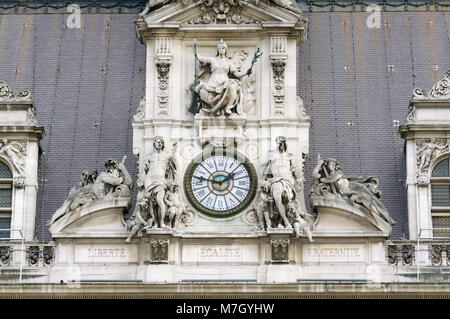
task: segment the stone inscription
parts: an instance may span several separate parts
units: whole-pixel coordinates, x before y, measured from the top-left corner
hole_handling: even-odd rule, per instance
[[[361,245],[340,245],[340,246],[328,244],[316,245],[306,245],[303,248],[303,260],[306,262],[360,262],[364,261],[364,247]]]
[[[133,245],[126,245],[128,246],[120,245],[107,244],[103,245],[86,245],[82,244],[75,246],[75,261],[81,263],[118,263],[137,262],[137,247]]]
[[[200,248],[200,257],[202,258],[207,257],[226,258],[241,257],[242,253],[241,248]]]
[[[104,249],[98,248],[88,248],[88,257],[93,257],[91,258],[98,257],[115,257],[126,258],[127,256],[127,251],[125,248],[119,249],[118,248],[114,249],[102,248]]]
[[[213,244],[209,245],[201,244],[184,244],[182,250],[182,261],[192,263],[200,263],[204,262],[209,263],[220,263],[220,264],[229,262],[234,263],[239,262],[250,263],[254,263],[258,262],[258,245],[239,245]]]

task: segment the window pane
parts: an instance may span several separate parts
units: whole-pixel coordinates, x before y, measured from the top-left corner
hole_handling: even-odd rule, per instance
[[[10,229],[11,218],[9,217],[1,217],[0,220],[0,229]],[[0,238],[10,238],[10,232],[8,231],[2,230],[4,231],[0,231]]]
[[[450,206],[450,185],[433,185],[431,186],[432,196],[432,206]]]
[[[448,230],[433,230],[433,236],[436,237],[450,237],[450,220],[450,216],[433,216],[432,219],[433,224],[433,228],[449,228]]]
[[[12,174],[8,166],[4,163],[0,161],[0,178],[12,178]]]
[[[12,197],[12,191],[11,184],[3,184],[1,185],[0,186],[0,207],[11,207]]]
[[[440,161],[435,167],[432,172],[432,177],[448,177],[449,175],[449,159],[445,159],[445,160]]]

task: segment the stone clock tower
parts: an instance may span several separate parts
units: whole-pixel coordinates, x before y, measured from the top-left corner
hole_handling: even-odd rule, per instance
[[[298,173],[302,174],[302,159],[308,153],[309,129],[310,123],[296,94],[296,47],[306,38],[307,22],[296,7],[282,7],[275,4],[223,0],[211,2],[201,1],[173,2],[160,8],[148,7],[136,22],[138,35],[147,50],[146,85],[146,96],[133,120],[134,138],[134,153],[139,157],[139,176],[143,181],[146,176],[145,166],[152,153],[156,152],[153,139],[158,135],[164,140],[164,151],[175,153],[176,160],[176,173],[173,180],[180,186],[181,201],[185,202],[189,217],[180,234],[200,234],[204,236],[257,236],[252,230],[257,218],[253,205],[259,185],[265,178],[263,167],[269,160],[269,153],[278,149],[276,137],[285,136],[288,151],[298,167]],[[298,195],[301,207],[305,210],[303,190],[299,184]],[[298,176],[299,182],[304,177]]]
[[[293,218],[288,219],[288,201],[295,202],[297,211],[306,212],[303,189],[303,161],[308,151],[310,121],[304,111],[300,98],[296,96],[296,48],[307,36],[307,21],[296,6],[289,1],[280,5],[271,2],[218,0],[214,1],[189,1],[167,3],[160,7],[149,4],[136,23],[137,35],[146,47],[146,93],[133,122],[133,145],[139,168],[138,179],[143,185],[140,197],[148,199],[151,213],[144,231],[153,243],[163,240],[167,246],[168,262],[181,263],[212,264],[217,265],[230,263],[256,264],[265,252],[263,241],[267,241],[272,231],[278,239],[287,239],[295,235]],[[260,194],[266,183],[271,194],[274,210],[269,212]],[[163,200],[173,195],[180,203],[172,206]],[[297,223],[298,235],[307,236]],[[198,267],[191,279],[203,272]],[[275,214],[278,219],[271,221],[269,214]]]

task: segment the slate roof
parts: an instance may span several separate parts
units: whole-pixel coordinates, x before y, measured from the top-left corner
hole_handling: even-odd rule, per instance
[[[427,90],[443,75],[450,65],[450,12],[420,11],[383,12],[381,29],[369,29],[365,23],[369,13],[352,10],[341,12],[327,10],[318,12],[304,12],[310,23],[308,40],[298,49],[298,90],[312,119],[310,153],[306,166],[307,183],[305,193],[307,198],[311,182],[309,178],[319,152],[323,157],[336,157],[347,175],[378,175],[383,196],[382,200],[397,223],[393,230],[392,239],[408,236],[406,195],[404,142],[396,132],[396,122],[404,123],[413,89],[417,87]],[[44,14],[29,12],[25,14],[0,14],[0,78],[6,80],[16,91],[27,87],[32,92],[37,110],[37,117],[48,133],[41,143],[42,153],[39,166],[40,181],[37,206],[36,235],[39,240],[51,240],[45,223],[66,197],[70,188],[77,184],[82,169],[103,169],[103,161],[110,157],[120,160],[124,154],[128,157],[126,165],[133,177],[136,171],[132,152],[132,136],[131,119],[144,92],[145,78],[145,50],[136,37],[133,23],[136,13],[82,14],[82,29],[68,29],[64,27],[67,14]]]

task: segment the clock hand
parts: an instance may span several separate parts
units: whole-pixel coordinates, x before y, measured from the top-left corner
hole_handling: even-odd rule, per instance
[[[195,178],[199,179],[203,181],[206,181],[215,182],[212,180],[207,179],[202,176],[198,177],[199,176],[192,176]]]
[[[225,182],[229,180],[235,176],[237,174],[235,173],[230,173],[229,175],[225,177],[225,179],[221,182]]]

